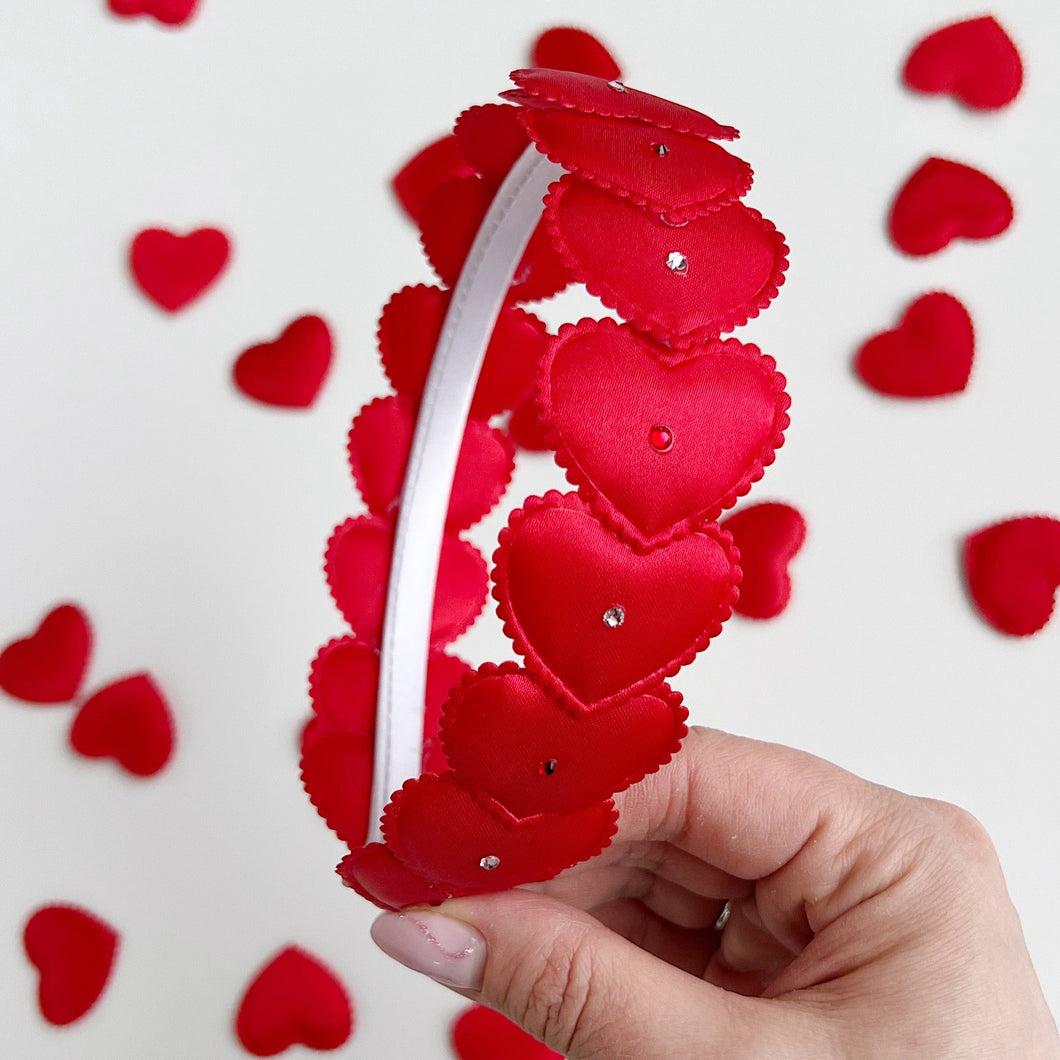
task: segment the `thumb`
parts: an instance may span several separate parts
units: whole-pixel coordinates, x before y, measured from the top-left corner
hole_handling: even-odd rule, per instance
[[[382,950],[399,962],[505,1014],[532,1035],[571,1060],[610,1060],[618,1056],[634,1056],[641,1060],[697,1056],[786,1055],[795,1034],[794,1013],[785,1006],[732,995],[646,953],[587,914],[542,895],[518,890],[469,898],[453,899],[434,909],[412,909],[379,917],[372,926],[372,937]]]

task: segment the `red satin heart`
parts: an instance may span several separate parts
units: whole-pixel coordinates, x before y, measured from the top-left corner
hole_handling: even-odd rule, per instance
[[[380,643],[393,539],[393,524],[389,519],[372,516],[348,519],[337,527],[328,542],[325,557],[325,573],[332,597],[358,639],[373,647]],[[431,633],[431,646],[440,647],[450,642],[471,625],[484,605],[487,587],[486,565],[478,551],[470,544],[447,532],[442,545]]]
[[[932,33],[919,42],[908,57],[903,72],[904,81],[910,88],[929,94],[950,94],[969,107],[986,110],[1001,108],[1014,100],[1021,89],[1023,76],[1022,62],[1015,44],[991,15],[948,25]]]
[[[533,1038],[501,1013],[481,1005],[475,1005],[461,1013],[453,1024],[451,1035],[453,1048],[459,1060],[562,1060],[561,1056]]]
[[[986,621],[1001,632],[1016,636],[1027,636],[1040,630],[1048,623],[1053,611],[1055,594],[1060,585],[1060,519],[1043,516],[1028,516],[1000,522],[968,536],[964,544],[963,562],[969,591],[975,606]]]
[[[502,181],[520,155],[524,152],[530,141],[520,119],[520,108],[498,103],[471,107],[460,114],[454,126],[454,132],[463,157],[478,174],[498,183]]]
[[[331,641],[319,651],[310,670],[310,691],[315,715],[304,728],[302,739],[301,778],[308,797],[328,826],[352,848],[364,843],[371,822],[369,816],[373,773],[379,657],[377,651],[348,637]],[[426,772],[441,772],[448,767],[439,736],[442,707],[450,691],[471,668],[461,659],[433,651],[428,658],[426,698],[424,715],[422,768]]]
[[[346,886],[350,887],[363,897],[385,909],[400,910],[411,905],[427,904],[436,905],[450,897],[449,893],[434,886],[397,860],[390,848],[380,843],[373,843],[352,852],[341,860],[336,870]]]
[[[416,286],[404,288],[392,297],[385,308],[379,323],[378,338],[383,367],[394,389],[418,405],[452,294],[437,287]],[[470,410],[472,419],[485,420],[518,404],[531,392],[537,364],[546,347],[547,337],[545,326],[537,317],[520,309],[505,307],[501,312],[490,340]]]
[[[426,203],[435,190],[442,184],[457,177],[472,175],[473,169],[465,160],[454,135],[448,134],[423,148],[407,162],[393,178],[391,184],[395,194],[409,218],[418,224],[421,219]]]
[[[621,83],[581,73],[541,69],[516,70],[509,75],[519,89],[500,93],[503,97],[528,107],[559,107],[607,117],[632,118],[659,128],[714,139],[732,140],[740,135],[735,128],[722,125],[703,114],[665,99],[632,88]]]
[[[907,254],[921,256],[936,252],[956,238],[979,240],[996,236],[1008,228],[1014,217],[1013,203],[1002,186],[977,169],[946,159],[930,158],[911,175],[896,197],[889,219],[890,234],[896,246]]]
[[[382,834],[397,858],[414,872],[454,895],[492,892],[525,883],[551,878],[563,869],[595,855],[609,843],[616,829],[617,814],[610,800],[573,812],[517,819],[485,795],[464,789],[449,772],[440,776],[427,775],[407,782],[393,797],[383,816]]]
[[[533,44],[531,58],[533,67],[579,72],[608,80],[620,78],[621,71],[616,61],[605,46],[595,37],[587,31],[571,27],[564,26],[550,28],[542,33]]]
[[[787,264],[787,247],[773,225],[743,203],[734,203],[674,228],[633,205],[568,175],[549,191],[545,216],[557,249],[579,282],[638,329],[680,348],[708,339],[748,322],[777,295]]]
[[[664,130],[629,119],[608,118],[562,109],[524,110],[523,122],[540,151],[578,177],[663,217],[669,223],[678,224],[732,203],[747,193],[754,177],[749,165],[709,139]]]
[[[974,329],[967,309],[954,297],[942,291],[923,295],[908,306],[896,329],[873,336],[861,347],[855,359],[856,372],[873,389],[892,396],[919,398],[958,393],[966,387],[971,370],[974,352]]]
[[[39,972],[38,1000],[41,1013],[48,1022],[57,1025],[67,1025],[81,1018],[93,1007],[102,993],[112,969],[119,941],[119,934],[101,919],[78,908],[66,905],[49,905],[39,909],[28,919],[23,932],[23,943],[26,956]]]
[[[538,383],[542,421],[552,430],[547,437],[559,463],[601,519],[643,550],[663,544],[716,517],[761,478],[783,440],[790,401],[773,360],[733,339],[690,348],[675,363],[673,351],[607,319],[564,326],[543,360]]]
[[[497,666],[486,664],[459,684],[443,708],[442,741],[455,778],[466,787],[489,795],[517,817],[576,810],[610,797],[664,765],[678,749],[686,731],[687,712],[678,695],[664,686],[653,694],[645,694],[602,709],[589,710],[569,701],[558,701],[513,662]]]
[[[76,697],[89,661],[92,643],[92,633],[87,617],[80,608],[72,604],[63,604],[50,611],[32,635],[10,643],[0,654],[0,688],[9,695],[27,702],[41,704],[64,703]]]
[[[290,408],[307,408],[313,404],[323,384],[332,360],[332,339],[325,321],[316,315],[307,315],[292,321],[275,341],[252,346],[241,353],[233,367],[234,384],[248,397],[268,405]]]
[[[739,551],[742,574],[739,597],[733,610],[746,617],[761,619],[773,618],[785,609],[791,597],[791,579],[787,567],[803,545],[806,533],[805,520],[795,508],[778,502],[765,502],[742,508],[722,522],[722,528],[732,535],[734,547]]]
[[[133,17],[147,14],[166,26],[178,26],[188,21],[193,16],[199,0],[108,0],[108,5],[111,12],[121,17]]]
[[[543,498],[529,497],[524,507],[512,513],[495,555],[494,594],[506,633],[533,673],[561,694],[591,705],[629,698],[655,686],[690,661],[720,630],[738,594],[739,571],[726,534],[711,526],[642,556],[601,525],[578,495],[550,492]]]
[[[439,278],[450,287],[456,284],[467,256],[497,190],[497,183],[473,176],[454,179],[440,186],[429,198],[420,220],[421,239],[426,255]],[[554,248],[543,223],[538,223],[516,270],[506,298],[509,302],[538,300],[552,296],[565,288],[570,282],[570,274]]]
[[[228,261],[230,250],[229,240],[223,232],[215,228],[198,229],[183,237],[163,229],[154,228],[141,231],[131,243],[129,262],[132,274],[142,292],[162,308],[170,312],[176,312],[200,296],[218,277]]]
[[[415,411],[410,400],[396,395],[373,400],[360,411],[350,432],[347,450],[352,472],[363,499],[372,514],[389,515],[398,507],[415,425]],[[447,529],[454,531],[465,529],[482,519],[503,496],[514,469],[514,452],[510,443],[501,432],[478,420],[468,420],[453,483],[446,523]]]
[[[69,735],[71,745],[77,753],[90,758],[111,757],[132,774],[145,777],[158,773],[168,761],[173,751],[174,735],[172,717],[162,693],[148,673],[139,673],[108,685],[97,692],[84,703],[75,717]]]
[[[243,1047],[254,1056],[273,1056],[296,1044],[319,1050],[333,1050],[342,1046],[350,1037],[353,1027],[353,1008],[347,992],[335,973],[314,956],[293,945],[282,950],[263,967],[247,988],[240,1002],[235,1021],[236,1034]]]

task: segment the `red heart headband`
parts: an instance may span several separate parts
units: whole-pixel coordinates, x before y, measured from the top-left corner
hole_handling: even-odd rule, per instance
[[[788,249],[773,225],[741,201],[752,183],[751,167],[718,144],[739,134],[695,111],[599,77],[551,70],[519,70],[504,103],[470,108],[456,121],[455,140],[468,167],[431,192],[419,218],[426,253],[447,288],[406,287],[385,308],[378,331],[382,360],[397,395],[369,403],[356,419],[350,437],[350,465],[371,514],[342,523],[329,542],[325,566],[330,589],[353,633],[321,648],[310,675],[314,714],[304,741],[303,775],[311,798],[352,850],[338,868],[344,882],[375,903],[392,909],[546,879],[608,846],[618,818],[611,796],[667,763],[686,733],[687,709],[666,682],[719,632],[738,595],[738,552],[715,520],[759,479],[784,439],[789,401],[773,360],[753,345],[718,337],[751,319],[777,295]],[[442,650],[474,620],[486,599],[486,564],[458,533],[482,517],[505,490],[512,468],[512,444],[488,419],[523,404],[532,392],[545,438],[577,492],[528,498],[501,533],[490,578],[505,633],[524,662],[468,668]],[[582,319],[549,337],[539,319],[511,304],[553,294],[575,280],[628,321]],[[351,769],[358,763],[373,772],[371,806]],[[379,841],[364,844],[369,824],[377,820]]]

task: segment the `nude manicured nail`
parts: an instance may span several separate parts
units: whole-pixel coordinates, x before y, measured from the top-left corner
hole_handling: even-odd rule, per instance
[[[424,974],[446,985],[462,989],[477,990],[481,987],[486,955],[486,942],[479,933],[462,922],[432,913],[384,913],[371,926],[371,937],[384,953],[411,969]]]

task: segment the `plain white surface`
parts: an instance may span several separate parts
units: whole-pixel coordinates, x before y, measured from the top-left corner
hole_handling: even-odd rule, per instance
[[[793,248],[789,279],[772,308],[739,333],[776,357],[794,398],[788,443],[750,499],[789,499],[810,522],[791,608],[766,625],[734,620],[708,652],[676,679],[700,722],[805,748],[894,787],[959,802],[978,814],[995,837],[1049,1001],[1060,1008],[1057,892],[1060,881],[1058,622],[1025,642],[996,635],[969,608],[958,573],[959,540],[980,525],[1021,512],[1060,513],[1056,272],[1060,11],[1051,0],[1008,1],[993,9],[1021,46],[1028,70],[1024,94],[1007,111],[983,116],[902,90],[897,73],[908,49],[928,28],[979,12],[942,0],[848,3],[539,3],[208,0],[182,31],[109,17],[101,0],[3,0],[0,36],[0,242],[0,643],[24,634],[58,600],[81,601],[98,636],[86,690],[146,667],[169,693],[179,725],[177,757],[159,778],[140,782],[66,749],[71,710],[0,702],[0,1018],[6,1055],[44,1060],[244,1056],[230,1030],[235,1005],[251,973],[288,941],[310,948],[341,973],[356,1001],[359,1026],[341,1056],[446,1058],[447,1023],[463,1002],[378,955],[366,934],[374,911],[339,885],[331,870],[343,849],[311,811],[297,779],[297,731],[307,712],[305,673],[316,646],[343,629],[320,575],[322,547],[334,524],[360,509],[345,466],[345,432],[361,404],[386,388],[373,348],[377,313],[398,287],[431,279],[414,234],[391,200],[386,181],[413,150],[442,133],[462,108],[494,98],[543,27],[580,23],[610,43],[631,83],[737,125],[757,179],[748,201],[776,222]],[[890,325],[911,297],[940,287],[963,299],[977,325],[978,355],[969,390],[954,399],[902,405],[861,388],[848,367],[860,340]],[[1012,190],[1018,220],[1002,238],[913,261],[894,252],[883,235],[886,210],[899,182],[930,153],[978,165]],[[41,1021],[19,935],[31,910],[50,900],[81,902],[123,931],[118,968],[97,1008],[62,1031]],[[322,312],[337,336],[337,363],[318,404],[309,413],[272,411],[243,399],[228,382],[234,356],[308,311]],[[152,223],[183,230],[214,222],[233,235],[235,256],[218,285],[182,314],[164,315],[135,291],[124,268],[129,239]],[[509,654],[492,612],[457,647],[472,663]],[[510,499],[559,483],[559,474],[541,459],[520,466]],[[544,310],[553,324],[593,308],[570,296]],[[487,553],[505,516],[498,512],[474,534]]]

